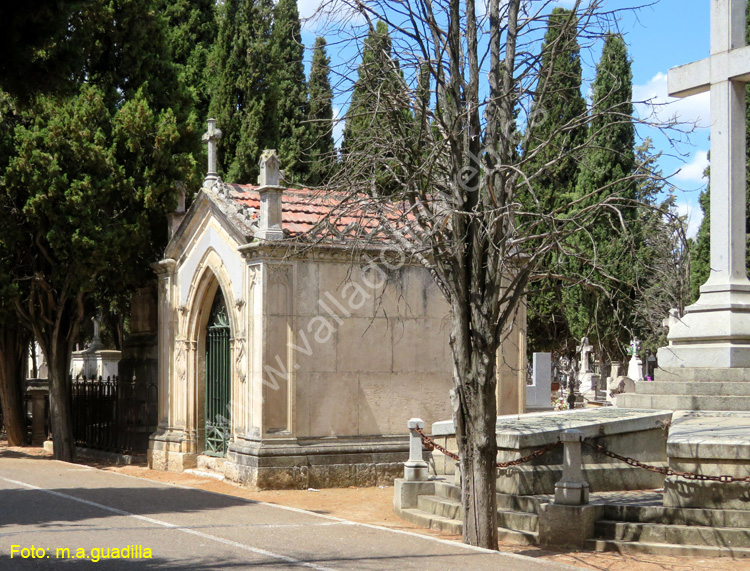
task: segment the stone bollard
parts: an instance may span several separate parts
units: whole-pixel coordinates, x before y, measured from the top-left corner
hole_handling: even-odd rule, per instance
[[[563,469],[562,480],[555,483],[555,503],[566,505],[585,505],[589,503],[589,484],[584,480],[582,470],[581,442],[583,435],[579,430],[564,430],[560,435],[560,439],[564,446]]]
[[[410,444],[409,448],[410,452],[409,459],[405,464],[404,477],[406,481],[428,481],[428,466],[423,457],[423,447],[421,437],[416,429],[424,429],[425,424],[423,420],[418,418],[413,418],[408,421],[408,428],[410,432]]]
[[[555,484],[555,502],[541,504],[539,510],[539,543],[543,546],[559,546],[584,548],[588,539],[594,537],[596,522],[603,516],[603,504],[589,504],[589,484],[584,480],[581,465],[581,443],[583,434],[577,430],[566,430],[561,433],[560,438],[564,446],[563,471],[562,480]]]

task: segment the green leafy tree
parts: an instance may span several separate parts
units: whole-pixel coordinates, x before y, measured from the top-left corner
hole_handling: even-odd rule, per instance
[[[527,155],[527,172],[535,174],[526,201],[549,213],[560,212],[575,193],[581,149],[587,134],[587,127],[581,120],[586,111],[586,103],[581,94],[582,74],[576,15],[569,10],[555,7],[550,17],[541,53],[542,65],[532,115],[539,125],[534,132]],[[531,284],[528,299],[528,321],[529,351],[564,351],[571,337],[563,308],[563,291],[567,284],[561,279],[550,277]],[[563,274],[562,260],[556,253],[550,253],[545,263],[551,274]]]
[[[171,63],[165,32],[166,21],[152,1],[122,3],[108,0],[92,0],[83,11],[74,14],[69,26],[81,53],[82,68],[74,75],[79,87],[73,96],[43,96],[21,114],[12,139],[14,148],[2,181],[2,209],[9,214],[9,224],[0,229],[0,241],[11,250],[26,254],[8,269],[14,283],[18,284],[15,306],[21,321],[34,332],[50,367],[51,421],[56,458],[68,460],[75,458],[70,411],[70,393],[67,376],[71,351],[84,316],[93,311],[94,301],[111,304],[113,299],[124,298],[150,274],[149,263],[157,259],[166,241],[166,213],[175,205],[175,180],[197,185],[194,151],[199,141],[189,92],[179,83],[177,67]]]
[[[274,10],[269,69],[274,94],[276,121],[278,128],[278,142],[274,147],[278,148],[279,158],[287,180],[291,182],[299,182],[306,179],[308,164],[304,159],[308,141],[306,120],[308,115],[307,87],[304,70],[304,47],[301,41],[301,29],[297,4],[297,0],[279,0]]]
[[[79,52],[75,44],[66,40],[69,33],[69,19],[72,13],[84,6],[88,0],[36,0],[32,2],[18,2],[14,1],[0,2],[0,88],[14,96],[27,100],[35,94],[67,87],[79,61]]]
[[[632,231],[638,220],[636,207],[637,189],[633,176],[635,169],[635,131],[632,119],[632,72],[625,42],[621,35],[609,33],[606,38],[593,86],[592,119],[589,129],[590,142],[581,162],[575,196],[581,206],[600,203],[608,197],[616,199],[622,207],[601,214],[596,222],[582,235],[576,237],[578,251],[589,251],[588,258],[596,261],[596,270],[577,258],[570,259],[569,272],[580,284],[564,290],[564,305],[569,326],[576,339],[586,335],[598,346],[601,356],[618,359],[622,357],[622,349],[632,332],[632,311],[635,279],[632,258],[639,247],[637,241],[639,233]],[[609,284],[606,288],[590,286],[592,284]]]
[[[312,186],[317,186],[326,182],[333,174],[336,164],[336,155],[333,136],[333,94],[329,79],[330,71],[330,60],[326,52],[326,40],[322,37],[317,37],[315,42],[308,84],[309,96],[308,127],[308,135],[309,139],[307,153],[309,166],[308,183]]]
[[[218,38],[209,67],[214,81],[209,113],[216,119],[224,135],[219,144],[219,167],[225,178],[233,182],[255,182],[259,171],[258,162],[262,149],[274,147],[278,139],[279,127],[276,119],[274,95],[271,83],[270,64],[273,5],[272,0],[226,0],[220,9]]]
[[[153,111],[140,91],[113,114],[108,110],[103,90],[86,84],[78,96],[64,99],[42,98],[15,131],[15,156],[11,159],[4,178],[3,208],[11,214],[8,226],[14,231],[3,230],[3,238],[8,248],[26,253],[23,263],[13,267],[15,281],[24,285],[25,292],[15,300],[19,316],[40,344],[49,365],[51,420],[55,458],[69,460],[76,458],[72,434],[70,391],[68,376],[70,358],[87,303],[95,293],[100,278],[120,279],[111,268],[124,268],[135,271],[153,239],[150,225],[152,212],[164,213],[175,204],[170,188],[179,155],[174,152],[180,136],[172,110]]]

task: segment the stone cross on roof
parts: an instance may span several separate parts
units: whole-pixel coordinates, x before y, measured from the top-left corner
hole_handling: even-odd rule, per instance
[[[711,13],[711,54],[709,58],[669,70],[669,95],[676,97],[686,97],[710,90],[711,146],[711,272],[707,285],[711,290],[711,284],[742,284],[750,288],[745,269],[746,233],[746,181],[745,128],[746,123],[745,104],[745,85],[750,79],[750,47],[745,46],[746,22],[746,0],[712,0]]]
[[[204,183],[205,186],[211,186],[211,183],[219,179],[217,172],[217,141],[221,139],[223,133],[216,126],[216,120],[211,117],[208,121],[208,129],[202,138],[202,142],[208,144],[208,171]]]

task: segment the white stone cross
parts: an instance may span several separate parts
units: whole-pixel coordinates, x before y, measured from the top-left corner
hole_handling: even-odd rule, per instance
[[[593,346],[589,344],[589,341],[587,337],[581,339],[581,344],[575,350],[581,354],[581,368],[579,372],[579,376],[591,372],[589,362],[589,353],[593,350]]]
[[[216,126],[216,120],[211,117],[208,121],[208,129],[202,138],[202,142],[208,144],[208,171],[205,179],[205,183],[218,180],[217,167],[217,141],[221,139],[223,133]]]
[[[676,97],[686,97],[710,90],[711,145],[710,198],[710,245],[711,273],[707,282],[701,289],[701,293],[748,291],[750,287],[745,268],[746,236],[746,159],[745,138],[746,124],[745,101],[746,93],[745,84],[750,81],[750,47],[745,46],[746,30],[746,0],[711,0],[711,54],[709,58],[669,70],[669,95]]]
[[[630,345],[631,352],[631,356],[637,356],[637,354],[640,348],[640,342],[637,338],[633,338]]]

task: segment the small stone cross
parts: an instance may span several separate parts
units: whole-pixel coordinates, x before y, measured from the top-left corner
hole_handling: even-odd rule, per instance
[[[633,338],[630,345],[630,352],[632,356],[637,356],[637,354],[640,348],[640,342],[637,338]]]
[[[580,345],[576,347],[576,352],[581,353],[581,368],[578,376],[591,372],[589,362],[589,353],[593,350],[593,346],[589,344],[589,341],[587,337],[583,337]]]
[[[711,54],[709,58],[669,70],[669,95],[680,98],[710,91],[711,145],[710,265],[711,273],[708,281],[701,289],[701,293],[746,291],[750,288],[745,269],[746,235],[746,156],[745,145],[746,115],[745,111],[746,83],[750,82],[750,47],[745,46],[746,0],[711,0]]]
[[[208,144],[208,171],[205,179],[205,183],[218,180],[217,167],[217,141],[221,139],[223,133],[216,126],[216,120],[211,117],[208,121],[208,129],[202,138],[202,142]]]

